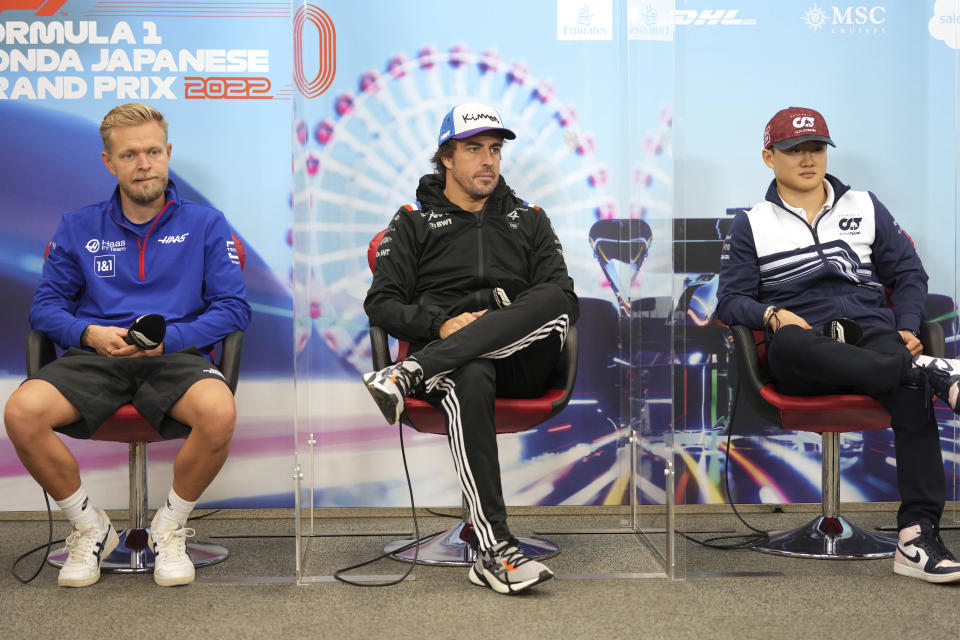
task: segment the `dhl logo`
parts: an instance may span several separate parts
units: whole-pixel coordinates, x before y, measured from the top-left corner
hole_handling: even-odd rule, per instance
[[[0,13],[7,10],[35,10],[35,16],[44,17],[52,16],[65,4],[67,0],[0,0]]]

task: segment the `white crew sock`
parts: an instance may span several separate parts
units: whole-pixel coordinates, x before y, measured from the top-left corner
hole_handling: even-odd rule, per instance
[[[87,492],[81,484],[79,489],[73,494],[63,500],[55,501],[59,507],[65,514],[74,526],[81,523],[91,526],[101,526],[102,522],[99,514],[90,502]]]
[[[168,494],[166,503],[157,512],[152,522],[152,527],[155,528],[167,522],[173,523],[177,526],[182,527],[186,525],[188,518],[198,501],[188,501],[183,499],[171,488]]]

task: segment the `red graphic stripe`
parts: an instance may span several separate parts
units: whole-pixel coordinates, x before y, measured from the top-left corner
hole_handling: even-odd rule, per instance
[[[329,16],[322,10],[312,5],[304,5],[298,9],[294,17],[294,80],[301,93],[308,98],[314,98],[322,94],[330,85],[335,77],[336,69],[336,33],[334,25]],[[317,30],[319,40],[317,53],[318,57],[318,72],[312,80],[307,81],[303,71],[304,67],[303,44],[303,29],[308,20]]]

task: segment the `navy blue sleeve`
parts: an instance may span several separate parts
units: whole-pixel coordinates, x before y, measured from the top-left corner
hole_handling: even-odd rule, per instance
[[[763,313],[767,306],[759,301],[760,272],[752,229],[746,213],[741,212],[736,215],[722,248],[718,290],[717,318],[728,326],[738,324],[754,329],[761,329]]]
[[[872,259],[880,282],[891,291],[890,300],[895,316],[897,329],[905,329],[916,332],[925,318],[925,307],[928,276],[911,241],[884,205],[870,192],[870,196],[875,210],[875,238],[872,247]]]

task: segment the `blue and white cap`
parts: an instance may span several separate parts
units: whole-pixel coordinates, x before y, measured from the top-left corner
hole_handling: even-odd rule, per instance
[[[514,140],[517,134],[503,126],[502,120],[498,112],[491,106],[479,103],[463,103],[450,110],[443,119],[438,140],[438,146],[442,145],[447,139],[464,139],[483,132],[492,131],[500,133],[506,139]]]

